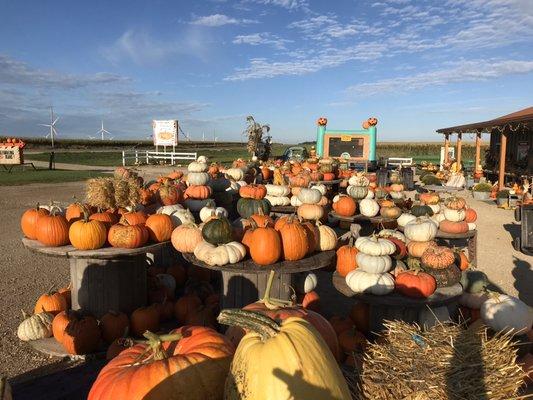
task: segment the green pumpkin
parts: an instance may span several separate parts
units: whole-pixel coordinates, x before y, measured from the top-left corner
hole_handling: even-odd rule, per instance
[[[205,223],[202,229],[202,236],[204,240],[212,244],[217,245],[229,243],[233,240],[233,235],[232,228],[231,224],[227,218],[223,217],[218,217],[210,220]]]
[[[240,198],[237,203],[237,211],[239,215],[243,218],[250,218],[254,214],[258,214],[262,212],[265,216],[270,214],[271,204],[267,199],[258,199],[244,198]]]
[[[430,206],[424,205],[413,205],[410,210],[410,213],[416,216],[417,217],[426,216],[433,216],[433,211]]]
[[[437,288],[444,287],[449,287],[455,285],[461,281],[461,272],[459,268],[453,264],[447,268],[441,269],[436,269],[427,267],[423,265],[422,267],[425,272],[434,277],[437,284]]]
[[[388,192],[384,189],[379,187],[377,188],[376,188],[374,193],[376,199],[382,199],[387,197],[388,196]]]
[[[488,278],[484,272],[477,270],[467,270],[462,272],[462,276],[460,282],[466,292],[471,293],[479,293],[483,291],[487,287],[489,283]]]

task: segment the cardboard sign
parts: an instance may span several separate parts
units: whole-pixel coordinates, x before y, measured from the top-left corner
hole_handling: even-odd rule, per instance
[[[0,145],[0,164],[22,164],[21,150],[19,146],[14,146],[10,145],[8,146],[4,145]]]
[[[350,142],[352,140],[352,136],[348,135],[342,135],[341,137],[341,141],[346,142]]]
[[[176,146],[178,139],[178,120],[153,120],[153,137],[155,146]]]

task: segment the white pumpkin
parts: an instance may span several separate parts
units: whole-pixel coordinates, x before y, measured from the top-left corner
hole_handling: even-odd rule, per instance
[[[361,214],[367,217],[372,217],[376,216],[379,212],[380,208],[379,204],[373,199],[364,199],[359,202],[359,209]]]
[[[368,178],[366,177],[364,173],[356,173],[349,178],[348,183],[348,184],[352,186],[365,187],[369,186],[370,182]]]
[[[440,212],[441,210],[441,206],[438,204],[426,204],[427,206],[431,208],[434,214],[436,214]]]
[[[390,255],[395,253],[396,249],[395,244],[390,241],[386,239],[375,236],[369,237],[358,237],[355,243],[355,247],[361,252],[369,255],[376,256]]]
[[[364,199],[367,197],[368,193],[369,192],[368,187],[362,186],[355,186],[351,185],[347,187],[346,192],[348,195],[357,200]]]
[[[404,227],[410,222],[416,220],[416,217],[413,215],[409,213],[402,213],[398,219],[397,218],[397,223],[399,227]]]
[[[437,213],[439,214],[435,214],[429,218],[432,220],[436,223],[438,224],[442,221],[446,219],[443,213]]]
[[[208,157],[201,155],[203,156],[199,156],[196,161],[200,163],[202,163],[207,164],[209,159],[208,158]]]
[[[479,310],[484,302],[489,298],[488,294],[484,292],[476,293],[468,293],[467,291],[463,291],[463,292],[459,299],[459,304],[470,308]]]
[[[238,168],[230,168],[225,171],[225,172],[229,177],[236,181],[241,181],[244,177],[244,172],[242,169]]]
[[[373,191],[369,190],[366,196],[364,197],[367,199],[374,199],[375,195]]]
[[[198,212],[209,203],[211,199],[189,199],[191,198],[184,200],[184,206],[193,212]]]
[[[214,266],[222,266],[228,264],[234,264],[242,260],[246,255],[246,248],[241,243],[234,241],[222,245],[216,246],[205,241],[204,241],[197,245],[194,251],[195,257],[209,265]]]
[[[316,288],[318,280],[317,281],[317,276],[313,273],[308,273],[306,274],[302,273],[298,275],[297,282],[297,289],[299,293],[308,293],[312,291]]]
[[[213,200],[201,209],[199,213],[200,219],[202,222],[206,222],[207,220],[213,216],[219,216],[228,217],[228,213],[226,209],[222,207],[216,207],[215,203]]]
[[[186,180],[188,184],[188,185],[203,186],[207,184],[210,178],[208,174],[204,172],[189,172],[187,175]]]
[[[322,218],[324,214],[324,207],[314,204],[303,204],[297,208],[297,214],[300,218],[311,221],[316,221]]]
[[[467,223],[469,231],[477,230],[476,229],[477,227],[475,223],[469,223],[471,222]]]
[[[480,314],[483,322],[497,332],[504,330],[507,331],[512,330],[514,334],[524,334],[530,329],[533,324],[533,310],[518,298],[503,294],[492,293],[482,305],[480,309]]]
[[[188,166],[188,168],[187,168],[189,172],[194,172],[198,173],[199,172],[204,172],[208,170],[208,166],[207,163],[195,161],[192,161]]]
[[[172,293],[174,293],[176,289],[176,282],[175,277],[169,274],[164,273],[162,274],[157,274],[156,277],[157,281],[159,285],[166,288]]]
[[[384,238],[388,238],[390,237],[395,238],[405,243],[407,241],[405,235],[401,232],[397,230],[389,229],[382,229],[378,234],[378,236]]]
[[[303,204],[298,198],[297,196],[292,196],[290,199],[290,205],[296,207],[298,207]]]
[[[360,252],[358,252],[356,256],[356,263],[358,268],[366,272],[379,274],[387,272],[392,269],[392,260],[390,256],[386,255],[371,255]]]
[[[18,338],[23,341],[29,341],[52,337],[52,323],[54,318],[53,314],[46,312],[39,313],[29,316],[23,311],[23,320],[18,327],[17,332]]]
[[[284,197],[288,196],[290,192],[290,188],[289,187],[284,185],[280,185],[266,184],[265,187],[267,191],[267,195],[274,197]]]
[[[459,210],[455,210],[446,208],[445,207],[443,212],[445,219],[454,222],[459,222],[464,220],[466,216],[466,213],[464,209]]]
[[[379,274],[369,273],[358,268],[348,273],[345,279],[348,286],[354,293],[368,293],[376,295],[386,295],[394,290],[394,279],[392,275],[388,273]]]
[[[195,219],[193,215],[190,210],[182,208],[175,209],[171,210],[166,208],[170,206],[160,207],[163,209],[160,213],[168,215],[171,218],[174,228],[183,224],[195,224]]]
[[[389,194],[392,199],[403,199],[405,197],[403,192],[401,192],[391,191]]]
[[[313,188],[301,188],[297,196],[300,201],[304,204],[315,204],[319,203],[322,197],[322,193],[318,190]]]
[[[157,208],[156,212],[159,213],[170,215],[172,213],[176,211],[182,210],[185,208],[180,204],[175,204],[173,205],[168,205]]]
[[[323,184],[316,184],[310,187],[313,189],[314,189],[318,190],[321,194],[322,196],[326,195],[327,191],[327,187]]]
[[[318,229],[318,234],[319,238],[318,249],[320,251],[326,251],[335,249],[337,244],[338,238],[336,232],[329,226],[318,223],[317,225]]]
[[[434,239],[436,235],[438,230],[438,226],[435,222],[428,218],[419,217],[405,225],[404,230],[404,234],[406,238],[410,240],[422,242],[426,242],[430,241]]]
[[[291,199],[285,196],[281,197],[268,195],[264,197],[270,202],[272,206],[287,206],[291,204]]]

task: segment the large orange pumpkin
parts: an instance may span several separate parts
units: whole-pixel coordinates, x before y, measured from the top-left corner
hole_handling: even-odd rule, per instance
[[[69,243],[69,238],[68,233],[69,229],[69,225],[64,216],[55,214],[55,210],[54,209],[50,215],[42,215],[38,217],[36,228],[36,236],[37,240],[46,246],[56,247],[66,245]]]
[[[69,232],[69,240],[74,247],[81,250],[92,250],[101,248],[105,244],[107,237],[107,232],[106,225],[102,222],[98,220],[88,220],[88,213],[84,210],[84,217],[75,221],[70,225]]]
[[[292,217],[289,217],[286,222],[278,229],[281,236],[282,246],[283,250],[282,252],[284,260],[291,261],[295,261],[304,258],[308,252],[309,248],[309,244],[306,231],[296,219]]]
[[[444,220],[439,223],[439,228],[442,232],[456,234],[460,234],[468,232],[469,228],[467,222],[463,221],[457,222],[453,222],[448,220]]]
[[[35,314],[43,312],[48,312],[54,314],[58,314],[59,312],[67,310],[67,303],[65,298],[60,293],[56,292],[49,292],[51,293],[46,293],[40,296],[35,305],[34,310]]]
[[[354,246],[353,239],[350,239],[350,243],[347,244],[340,247],[337,251],[336,271],[340,276],[344,277],[350,272],[357,268],[356,256],[358,252],[357,248]]]
[[[266,188],[264,185],[256,184],[252,184],[240,187],[239,191],[239,195],[244,198],[263,199],[266,195]]]
[[[122,222],[126,221],[128,225],[134,225],[145,224],[147,218],[146,214],[140,211],[136,211],[138,212],[127,212],[122,214],[121,219],[123,220]]]
[[[185,191],[185,197],[186,199],[190,198],[195,199],[206,199],[210,197],[212,193],[212,190],[210,186],[200,185],[190,185]]]
[[[350,196],[340,195],[337,201],[333,201],[333,208],[335,212],[339,215],[344,216],[353,216],[356,211],[356,204],[354,199]]]
[[[395,279],[395,290],[408,297],[421,298],[426,298],[432,295],[435,291],[437,286],[434,277],[424,272],[412,271],[406,271],[397,275]]]
[[[134,310],[130,317],[130,333],[135,336],[141,336],[147,331],[158,331],[160,322],[160,316],[159,312],[157,308],[152,306],[146,307],[141,307]]]
[[[281,256],[282,250],[282,245],[280,236],[274,228],[267,226],[263,226],[248,231],[244,234],[247,235],[249,231],[251,237],[247,243],[250,250],[250,256],[254,262],[260,265],[268,265],[276,263]]]
[[[320,237],[319,229],[315,223],[308,221],[301,223],[302,227],[306,230],[308,243],[308,254],[314,253],[319,245]]]
[[[114,340],[125,336],[129,327],[129,320],[127,315],[121,312],[110,311],[104,314],[100,320],[101,324],[100,325],[103,339],[109,344],[113,342]]]
[[[168,335],[158,336],[149,332],[144,336],[150,341],[125,349],[108,363],[100,372],[89,393],[88,400],[105,400],[178,399],[189,400],[222,399],[224,395],[224,387],[235,348],[227,338],[210,328],[186,326],[173,331]]]
[[[40,216],[49,215],[48,210],[41,208],[40,209],[38,204],[37,207],[26,210],[23,214],[20,221],[22,230],[24,235],[28,238],[33,240],[37,239],[37,221]]]
[[[112,247],[127,248],[136,248],[141,247],[147,242],[149,235],[147,230],[144,225],[133,225],[115,224],[109,229],[108,236],[108,242]]]
[[[421,261],[425,266],[436,269],[444,269],[449,267],[455,260],[455,256],[453,252],[450,248],[443,246],[429,246],[424,252],[421,257]]]
[[[172,220],[169,215],[163,214],[155,214],[148,217],[145,225],[148,230],[149,234],[151,240],[158,243],[170,240],[172,233],[173,229],[173,225]]]
[[[53,336],[57,342],[62,343],[64,332],[69,323],[70,322],[78,318],[77,313],[72,310],[65,310],[67,311],[62,311],[57,314],[54,318],[52,324],[52,328]]]
[[[65,328],[62,338],[61,343],[66,351],[70,354],[86,354],[91,353],[97,350],[100,341],[101,335],[97,320],[91,316],[84,316],[72,319]]]
[[[162,205],[171,205],[179,203],[182,199],[182,193],[180,189],[176,186],[171,184],[163,184],[158,190],[158,197]]]
[[[103,211],[105,212],[99,212],[92,214],[89,216],[89,220],[96,220],[102,222],[106,227],[106,229],[109,229],[110,227],[118,222],[118,219],[116,215],[112,212],[108,211]]]
[[[82,218],[84,214],[84,210],[82,205],[78,203],[72,203],[67,207],[65,215],[67,221],[70,223]]]

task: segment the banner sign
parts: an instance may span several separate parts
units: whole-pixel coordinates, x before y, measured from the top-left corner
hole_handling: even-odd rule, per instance
[[[22,159],[21,149],[19,146],[7,145],[0,145],[0,164],[22,164]]]
[[[155,146],[176,146],[178,141],[178,120],[153,120],[153,138]]]

